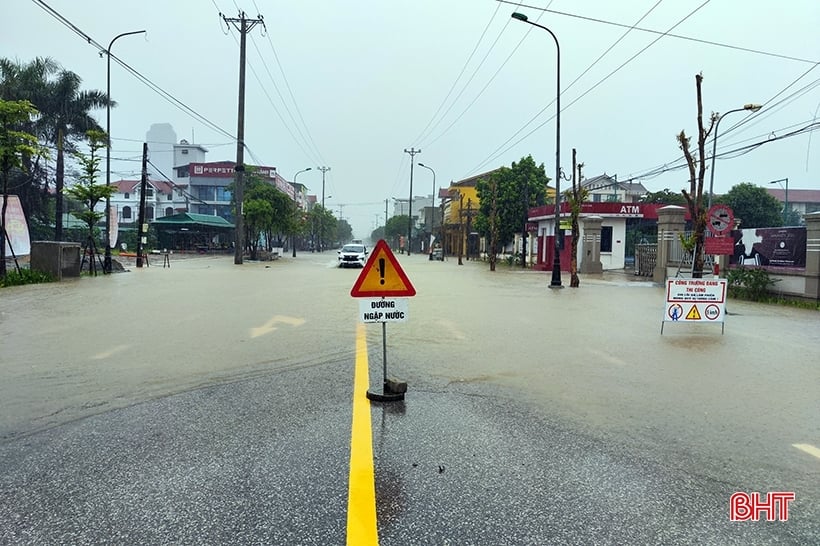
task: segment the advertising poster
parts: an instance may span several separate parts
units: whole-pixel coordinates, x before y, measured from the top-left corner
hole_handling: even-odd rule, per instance
[[[5,255],[8,257],[12,256],[12,249],[15,256],[30,255],[30,237],[25,216],[18,196],[14,195],[9,195],[5,216],[5,227],[8,237],[12,243],[10,248],[8,239],[2,242],[5,244]],[[0,212],[2,209],[4,196],[0,195]]]
[[[734,252],[730,260],[730,264],[750,266],[769,266],[805,269],[806,263],[806,240],[807,236],[805,227],[785,227],[781,228],[755,228],[731,231],[734,241]]]

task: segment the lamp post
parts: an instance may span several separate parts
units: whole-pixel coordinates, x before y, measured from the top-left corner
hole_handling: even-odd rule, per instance
[[[713,138],[713,147],[711,160],[709,192],[707,208],[711,208],[712,204],[713,188],[715,168],[716,151],[716,147],[718,136],[718,130],[720,121],[727,115],[734,112],[746,111],[757,112],[762,108],[762,105],[750,103],[745,105],[741,108],[730,110],[721,115],[717,115],[715,123],[715,132]]]
[[[560,170],[560,90],[560,46],[556,35],[548,28],[537,23],[529,21],[527,16],[521,13],[516,12],[511,15],[512,18],[516,19],[542,29],[548,32],[554,40],[556,47],[556,136],[555,180],[556,196],[555,194],[554,242],[554,255],[550,288],[562,288],[560,264],[559,234],[560,220],[560,181],[561,177]]]
[[[789,220],[790,216],[789,204],[788,195],[788,178],[783,178],[785,179],[780,179],[769,182],[769,184],[778,184],[782,182],[785,182],[784,192],[785,190],[784,202],[783,221],[783,225],[786,226]]]
[[[430,167],[425,165],[422,163],[418,163],[419,166],[431,171],[433,175],[433,186],[431,212],[430,219],[431,217],[430,228],[430,232],[432,236],[433,230],[434,220],[433,220],[435,213],[435,201],[436,179],[436,175],[435,170]],[[433,259],[432,245],[429,250],[429,261]]]
[[[111,135],[110,120],[111,98],[110,85],[111,77],[111,49],[115,41],[122,37],[130,35],[143,34],[147,32],[145,29],[138,31],[133,31],[119,34],[112,39],[106,51],[107,59],[107,78],[106,97],[107,101],[106,110],[106,137],[107,141],[106,160],[106,186],[110,186],[110,182],[111,170],[110,166],[111,148]],[[111,206],[110,195],[107,195],[105,209],[105,227],[106,239],[103,269],[105,273],[110,273],[112,269],[111,247],[110,238],[111,240],[110,208]],[[142,226],[138,226],[138,237],[141,233]]]
[[[296,242],[295,235],[296,235],[295,230],[292,234],[291,240],[292,248],[292,257],[296,258]],[[309,171],[313,168],[309,167],[302,170],[296,172],[293,178],[294,192],[296,189],[296,180],[299,173]]]
[[[316,168],[322,171],[322,202],[321,200],[322,210],[325,206],[325,174],[332,169],[326,166],[321,166]],[[322,237],[323,233],[323,227],[324,226],[320,225],[319,242],[319,248],[320,252],[324,250],[323,245]]]

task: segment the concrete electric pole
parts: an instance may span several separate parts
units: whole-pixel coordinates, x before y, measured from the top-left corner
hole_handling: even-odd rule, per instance
[[[326,166],[321,166],[316,168],[322,172],[322,195],[321,197],[322,213],[324,216],[325,204],[325,173],[331,170],[331,168]],[[323,223],[320,223],[319,230],[320,228],[319,237],[319,250],[322,251],[324,250],[323,241]]]
[[[408,216],[409,214],[408,226],[407,249],[407,255],[409,256],[411,252],[412,230],[413,221],[412,218],[413,185],[413,176],[414,156],[421,153],[421,149],[416,150],[412,146],[410,150],[404,148],[404,152],[409,154],[411,157],[410,184],[409,204],[408,202],[409,209]]]
[[[244,238],[243,205],[244,193],[244,125],[246,38],[247,33],[260,23],[265,25],[261,14],[255,19],[247,19],[245,12],[240,11],[238,18],[228,18],[223,15],[223,19],[227,25],[232,24],[240,33],[239,89],[238,104],[237,149],[235,171],[235,189],[234,193],[235,205],[235,252],[234,263],[240,266],[243,262]]]

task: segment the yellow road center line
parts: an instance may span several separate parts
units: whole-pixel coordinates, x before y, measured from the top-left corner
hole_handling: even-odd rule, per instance
[[[820,459],[820,449],[812,445],[808,444],[793,444],[793,448],[794,447],[811,455]]]
[[[378,538],[376,510],[370,403],[366,396],[369,385],[368,368],[368,360],[365,325],[358,322],[356,336],[356,349],[352,420],[347,521],[347,545],[378,545]]]

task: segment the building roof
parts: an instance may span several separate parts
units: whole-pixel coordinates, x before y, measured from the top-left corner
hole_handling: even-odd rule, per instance
[[[223,218],[219,216],[191,213],[183,213],[162,217],[150,222],[154,225],[172,227],[203,227],[223,229],[233,229],[234,225]]]
[[[118,193],[133,193],[142,182],[139,180],[120,180],[112,183],[112,185],[116,186]],[[169,194],[172,192],[173,187],[171,183],[164,181],[154,181],[149,179],[147,182],[158,191],[162,193]]]
[[[451,186],[470,187],[474,187],[478,180],[486,177],[499,170],[501,167],[467,178],[466,178],[456,182],[451,182]]]
[[[591,178],[584,179],[581,183],[581,187],[590,191],[607,190],[612,191],[612,188],[617,188],[617,190],[623,191],[629,195],[643,195],[649,192],[642,183],[630,181],[620,182],[617,179],[617,175],[611,176],[605,173]]]
[[[788,196],[789,203],[820,203],[820,190],[811,190],[789,189]],[[766,188],[767,192],[781,202],[785,202],[785,189],[779,188]]]

